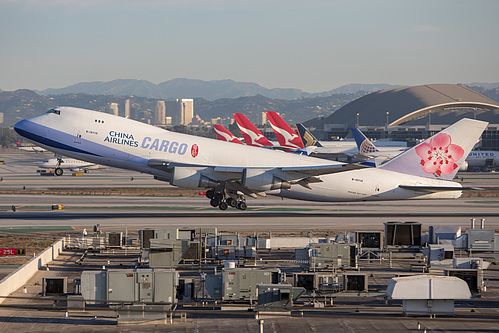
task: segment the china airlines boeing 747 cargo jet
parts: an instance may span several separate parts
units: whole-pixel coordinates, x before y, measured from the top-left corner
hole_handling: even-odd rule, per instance
[[[245,197],[269,194],[301,200],[318,201],[345,201],[458,198],[463,188],[460,183],[451,182],[459,167],[487,125],[486,122],[468,119],[463,119],[377,168],[368,168],[299,155],[172,132],[136,121],[95,111],[69,107],[58,107],[44,114],[19,121],[14,127],[17,133],[55,153],[99,164],[149,173],[176,186],[195,189],[204,188],[212,206],[225,210],[229,206],[246,209]]]

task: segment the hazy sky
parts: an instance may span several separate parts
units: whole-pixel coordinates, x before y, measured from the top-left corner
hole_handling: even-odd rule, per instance
[[[384,83],[410,85],[436,83],[499,82],[499,0],[391,0],[387,1],[361,0],[307,0],[38,0],[0,0],[0,90],[59,88],[84,81],[110,81],[116,79],[142,79],[157,83],[176,78],[187,78],[207,80],[233,79],[237,81],[254,82],[268,88],[297,88],[311,93],[330,90],[349,83]]]

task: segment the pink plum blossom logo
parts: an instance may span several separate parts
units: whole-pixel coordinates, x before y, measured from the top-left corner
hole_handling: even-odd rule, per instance
[[[450,174],[459,166],[455,163],[465,154],[463,148],[457,145],[451,143],[452,140],[450,136],[444,133],[439,133],[427,143],[423,143],[415,148],[417,153],[421,158],[421,164],[424,171],[428,173],[433,173],[439,176],[442,174]]]
[[[192,145],[191,150],[191,155],[194,159],[198,154],[199,152],[199,148],[197,144],[193,144],[195,145]]]

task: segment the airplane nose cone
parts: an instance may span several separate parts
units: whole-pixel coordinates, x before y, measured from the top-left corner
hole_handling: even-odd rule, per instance
[[[23,136],[23,134],[25,131],[26,126],[27,122],[26,120],[22,120],[14,124],[14,129],[19,135]]]

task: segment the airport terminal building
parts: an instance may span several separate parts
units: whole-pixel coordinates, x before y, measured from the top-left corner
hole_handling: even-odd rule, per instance
[[[430,84],[428,85],[406,87],[379,91],[365,96],[347,104],[329,116],[313,119],[303,124],[312,130],[317,137],[326,140],[339,140],[351,136],[349,128],[358,127],[368,138],[379,139],[392,139],[398,141],[408,141],[408,145],[421,139],[425,139],[453,123],[463,118],[469,118],[490,122],[482,137],[481,150],[499,150],[499,103],[492,100],[462,85],[446,84]]]

